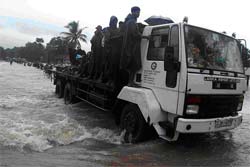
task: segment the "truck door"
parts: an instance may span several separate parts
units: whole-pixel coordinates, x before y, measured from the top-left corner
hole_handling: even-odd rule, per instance
[[[177,66],[180,62],[179,49],[179,25],[174,25],[172,26],[168,26],[158,27],[152,28],[151,34],[149,36],[148,41],[144,40],[146,47],[148,45],[147,52],[141,53],[145,54],[144,57],[143,71],[142,74],[143,75],[142,80],[142,86],[144,86],[152,89],[163,110],[169,112],[176,114],[178,109],[178,99],[179,83],[180,73],[178,68],[175,70],[166,71],[166,65],[171,65],[171,64],[164,62],[169,52],[169,48],[172,48],[172,52]]]

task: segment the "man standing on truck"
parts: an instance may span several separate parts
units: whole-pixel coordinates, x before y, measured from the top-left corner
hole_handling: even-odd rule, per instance
[[[124,25],[124,30],[123,43],[121,56],[120,65],[120,69],[125,70],[129,73],[129,77],[128,86],[134,86],[135,84],[133,81],[135,74],[135,72],[139,70],[141,67],[140,47],[141,34],[138,27],[137,22],[137,18],[139,17],[140,13],[140,8],[136,6],[131,8],[131,14],[128,15],[125,20]]]
[[[118,20],[116,16],[111,16],[109,24],[109,27],[107,27],[104,37],[105,38],[104,42],[104,46],[106,55],[106,59],[107,59],[106,63],[107,77],[107,85],[113,86],[116,80],[117,74],[119,70],[119,66],[120,50],[120,44],[121,42],[119,41],[120,37],[119,29],[117,28],[117,24]]]
[[[92,43],[91,49],[93,56],[93,67],[90,75],[90,79],[98,79],[98,78],[100,75],[102,68],[101,70],[102,58],[102,48],[101,44],[103,36],[102,30],[102,26],[98,25],[96,28],[95,34],[94,35],[91,40],[91,45]]]
[[[87,55],[85,51],[80,48],[82,47],[78,47],[76,52],[78,57],[79,54],[81,56],[79,70],[78,72],[81,77],[84,73],[85,66],[87,62]]]

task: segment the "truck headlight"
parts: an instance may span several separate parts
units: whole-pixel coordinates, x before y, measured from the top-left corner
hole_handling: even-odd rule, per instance
[[[240,96],[238,100],[237,111],[240,111],[242,108],[243,104],[244,96]]]
[[[186,114],[190,115],[197,114],[198,114],[199,110],[199,105],[187,105]]]
[[[237,107],[237,111],[240,111],[242,109],[243,103],[241,102],[239,102]]]

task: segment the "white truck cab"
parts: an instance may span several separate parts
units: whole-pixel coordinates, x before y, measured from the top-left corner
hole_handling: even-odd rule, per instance
[[[118,99],[131,103],[137,106],[146,123],[154,128],[160,137],[170,141],[174,141],[178,139],[179,133],[203,133],[221,131],[235,128],[241,124],[242,120],[242,115],[238,113],[242,108],[244,96],[246,89],[246,80],[238,40],[224,34],[183,23],[173,23],[164,25],[150,26],[145,27],[141,44],[141,53],[142,69],[136,74],[135,81],[140,85],[137,87],[131,87],[125,86],[118,95]],[[129,131],[126,125],[124,128]]]

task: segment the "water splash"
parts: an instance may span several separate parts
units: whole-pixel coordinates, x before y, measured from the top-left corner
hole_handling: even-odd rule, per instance
[[[75,112],[75,109],[70,106],[65,106],[62,99],[56,98],[54,94],[54,87],[48,78],[43,76],[42,71],[29,67],[25,67],[16,64],[10,67],[8,64],[1,62],[0,71],[0,90],[2,94],[0,98],[0,145],[17,149],[21,151],[28,150],[41,152],[50,148],[69,144],[91,138],[104,141],[104,142],[116,144],[120,144],[120,131],[107,129],[94,124],[90,126],[86,126],[82,123],[70,117],[69,113]],[[88,120],[90,119],[87,114],[83,119]]]

